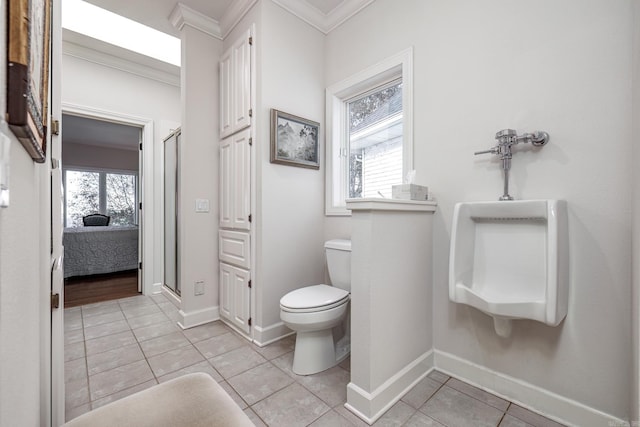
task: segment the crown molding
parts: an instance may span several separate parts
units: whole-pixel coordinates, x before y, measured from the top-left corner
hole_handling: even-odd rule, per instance
[[[326,34],[339,26],[355,15],[374,1],[375,0],[344,0],[335,8],[325,16],[325,22]]]
[[[220,20],[220,26],[222,30],[222,37],[226,38],[233,29],[250,9],[257,3],[257,0],[234,0],[224,13]]]
[[[66,55],[140,76],[178,87],[180,86],[180,67],[104,42],[67,29],[63,29],[62,54]]]
[[[346,21],[375,0],[345,0],[327,14],[325,14],[305,1],[295,0],[272,0],[272,1],[317,29],[323,33],[327,34],[334,29]]]
[[[173,10],[169,16],[169,20],[174,27],[175,28],[180,31],[186,25],[190,26],[203,32],[217,39],[222,40],[222,34],[220,24],[215,20],[195,10],[188,7],[181,3],[177,3]]]

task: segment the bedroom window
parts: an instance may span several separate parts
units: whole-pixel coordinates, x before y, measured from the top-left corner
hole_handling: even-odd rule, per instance
[[[390,198],[392,185],[402,183],[403,178],[413,165],[412,86],[412,49],[410,48],[327,88],[326,99],[327,140],[326,145],[326,215],[350,215],[350,211],[346,209],[346,198]]]
[[[128,172],[78,170],[66,169],[64,175],[65,198],[64,202],[65,214],[65,227],[79,227],[83,225],[82,218],[86,215],[93,213],[102,213],[111,217],[110,225],[119,226],[134,225],[138,223],[137,194],[138,178],[136,174]]]

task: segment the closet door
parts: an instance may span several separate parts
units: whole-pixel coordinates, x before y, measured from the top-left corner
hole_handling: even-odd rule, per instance
[[[233,176],[233,191],[231,199],[233,216],[232,219],[232,228],[239,230],[250,230],[250,154],[251,136],[250,129],[247,129],[233,136],[232,141],[233,168],[232,172]]]
[[[232,266],[225,263],[220,263],[220,315],[227,321],[244,333],[249,334],[250,330],[250,276],[249,271]]]
[[[220,220],[219,224],[221,228],[242,230],[246,231],[250,230],[250,151],[251,137],[250,128],[222,140],[220,147]]]
[[[220,68],[220,137],[224,138],[250,126],[251,120],[251,31],[247,30],[221,57]]]
[[[250,126],[251,110],[251,81],[250,77],[251,69],[251,56],[250,52],[251,44],[251,34],[249,29],[232,47],[232,53],[233,63],[232,67],[233,77],[233,81],[232,85],[233,91],[232,99],[233,109],[232,115],[233,119],[232,125],[234,132],[238,131]]]
[[[225,138],[233,133],[233,118],[232,120],[233,111],[232,98],[234,93],[233,86],[233,77],[234,75],[232,67],[233,63],[232,50],[229,50],[223,54],[220,64],[219,76],[220,82],[220,138]]]

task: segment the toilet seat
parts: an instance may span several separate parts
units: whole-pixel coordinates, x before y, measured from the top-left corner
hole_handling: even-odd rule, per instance
[[[290,292],[281,298],[280,305],[283,311],[294,313],[303,313],[323,311],[339,306],[345,303],[349,300],[349,293],[345,290],[324,284],[320,284],[297,289]]]

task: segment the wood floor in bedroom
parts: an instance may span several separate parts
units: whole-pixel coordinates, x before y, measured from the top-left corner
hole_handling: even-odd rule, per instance
[[[128,271],[98,275],[74,277],[65,279],[64,294],[64,306],[68,308],[105,301],[119,299],[139,295],[137,288],[137,269]]]

